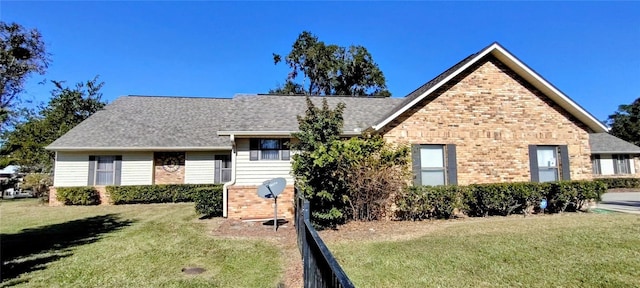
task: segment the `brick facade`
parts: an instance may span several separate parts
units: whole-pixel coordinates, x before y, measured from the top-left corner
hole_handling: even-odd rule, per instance
[[[568,145],[571,179],[592,179],[589,136],[590,129],[520,77],[514,72],[492,56],[486,56],[462,73],[387,125],[382,131],[384,137],[388,142],[408,144],[456,144],[458,184],[531,181],[528,145]]]
[[[154,155],[154,184],[184,184],[185,174],[185,152],[156,152]]]
[[[262,198],[257,195],[257,186],[241,186],[236,185],[228,187],[228,218],[243,219],[250,219],[273,218],[274,202],[272,199],[266,199]],[[293,219],[294,209],[294,186],[287,186],[281,195],[278,196],[278,218],[282,218]]]

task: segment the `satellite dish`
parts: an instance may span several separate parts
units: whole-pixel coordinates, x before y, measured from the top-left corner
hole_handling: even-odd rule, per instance
[[[258,186],[257,193],[260,197],[268,199],[276,197],[283,192],[286,185],[286,180],[280,177],[265,181],[262,185]]]
[[[265,181],[262,185],[258,186],[257,193],[260,197],[267,199],[274,199],[274,227],[274,231],[277,231],[277,197],[284,191],[286,184],[286,180],[280,177],[269,180]]]

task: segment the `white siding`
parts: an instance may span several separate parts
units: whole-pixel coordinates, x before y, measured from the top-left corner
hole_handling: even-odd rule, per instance
[[[121,185],[149,185],[153,184],[153,152],[130,152],[126,153],[110,153],[114,155],[122,155]]]
[[[249,154],[249,139],[236,139],[237,158],[236,159],[236,185],[259,185],[267,180],[278,177],[282,177],[286,179],[288,185],[293,185],[293,178],[290,173],[291,169],[291,161],[274,160],[268,161],[266,160],[250,161]]]
[[[635,162],[635,158],[634,157],[630,157],[629,162],[630,160],[630,174],[635,174],[636,172],[635,165],[634,160]]]
[[[85,153],[61,152],[57,152],[54,173],[54,186],[58,187],[79,186],[87,186],[88,182],[88,171],[89,167],[88,162],[89,154]]]
[[[186,184],[213,184],[215,180],[215,152],[186,152],[185,159],[185,180],[184,180]]]

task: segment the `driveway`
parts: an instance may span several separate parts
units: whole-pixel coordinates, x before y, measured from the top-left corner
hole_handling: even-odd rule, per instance
[[[597,204],[597,208],[621,212],[640,214],[640,192],[607,192],[602,197],[602,201]]]

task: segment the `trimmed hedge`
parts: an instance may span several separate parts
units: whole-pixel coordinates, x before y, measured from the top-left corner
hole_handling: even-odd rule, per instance
[[[66,205],[97,205],[101,204],[99,192],[93,187],[56,187],[56,199]]]
[[[195,209],[198,214],[203,215],[202,218],[218,217],[223,215],[222,206],[222,187],[220,184],[219,186],[209,187],[200,187],[195,189]]]
[[[595,181],[605,183],[609,189],[616,188],[640,188],[640,178],[597,178],[599,179],[595,179]]]
[[[458,209],[465,214],[472,217],[481,217],[495,215],[526,214],[538,208],[542,199],[547,199],[548,204],[545,211],[552,213],[582,210],[590,200],[601,201],[601,195],[606,192],[606,184],[599,181],[562,181],[550,183],[511,183],[477,184],[465,186],[426,186],[410,187],[395,198],[396,209],[396,216],[403,220],[419,220],[431,218],[451,218],[455,209]]]
[[[106,189],[113,204],[134,204],[182,202],[191,202],[195,200],[196,194],[198,188],[217,188],[221,190],[223,186],[220,184],[170,184],[166,185],[146,185],[124,186],[107,186]]]

